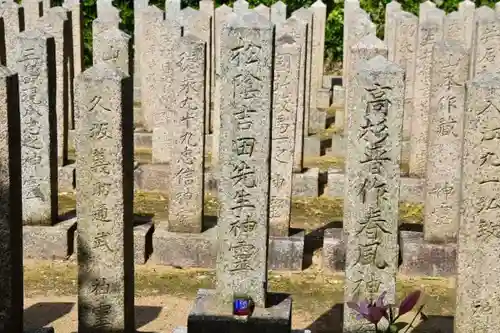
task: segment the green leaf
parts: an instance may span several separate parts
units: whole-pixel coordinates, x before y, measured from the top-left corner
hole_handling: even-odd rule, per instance
[[[389,328],[391,333],[397,333],[404,329],[408,324],[409,323],[403,322],[399,322],[391,324]]]

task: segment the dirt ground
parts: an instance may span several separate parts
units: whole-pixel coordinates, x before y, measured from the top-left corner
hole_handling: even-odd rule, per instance
[[[177,269],[148,264],[136,266],[135,283],[136,326],[139,332],[171,332],[176,326],[186,326],[189,312],[193,303],[198,288],[213,288],[214,271],[191,269]],[[25,261],[25,325],[27,329],[48,326],[54,327],[57,333],[73,332],[77,330],[76,265],[70,262]],[[314,333],[340,332],[339,325],[341,321],[341,305],[343,301],[343,276],[322,273],[316,266],[305,271],[294,273],[289,272],[283,273],[270,272],[269,277],[269,290],[292,293],[293,301],[293,328],[308,328]],[[420,324],[416,320],[414,333],[451,333],[451,317],[454,306],[454,280],[427,278],[420,279],[400,277],[397,286],[399,300],[412,290],[419,289],[424,292],[422,300],[426,314],[432,318],[426,323]],[[408,322],[413,318],[406,318],[402,320]]]

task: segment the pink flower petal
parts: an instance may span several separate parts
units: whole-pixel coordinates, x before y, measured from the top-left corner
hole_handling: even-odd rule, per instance
[[[421,292],[417,290],[409,294],[401,303],[399,307],[399,310],[398,315],[400,316],[411,311],[418,301],[420,297],[421,293]]]

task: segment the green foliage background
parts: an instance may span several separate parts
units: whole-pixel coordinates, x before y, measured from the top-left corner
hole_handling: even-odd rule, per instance
[[[325,64],[327,68],[331,68],[334,63],[341,61],[342,55],[343,27],[343,0],[324,0],[327,6],[327,21],[325,35]],[[92,20],[96,18],[96,0],[83,0],[82,3],[84,35],[84,62],[86,67],[91,66]],[[377,24],[379,37],[383,38],[385,10],[385,5],[391,0],[360,0],[361,7],[369,13],[373,22]],[[133,0],[114,0],[112,4],[120,9],[122,22],[121,29],[133,36]],[[288,15],[301,7],[311,5],[315,0],[283,0],[287,5]],[[460,0],[437,0],[436,5],[447,12],[457,10]],[[417,14],[420,0],[409,0],[407,1],[400,1],[404,10]],[[262,3],[270,7],[276,0],[248,0],[251,8]],[[485,5],[494,7],[495,2],[491,0],[474,0],[477,7]],[[182,0],[182,7],[190,6],[194,8],[198,8],[198,0]],[[155,5],[164,10],[164,0],[150,0],[150,5]],[[216,6],[224,4],[231,5],[235,1],[216,0]]]

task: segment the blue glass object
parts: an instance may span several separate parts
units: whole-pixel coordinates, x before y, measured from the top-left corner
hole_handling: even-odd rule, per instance
[[[233,315],[243,316],[247,316],[251,314],[252,308],[252,301],[250,298],[246,297],[235,297],[233,300]]]

